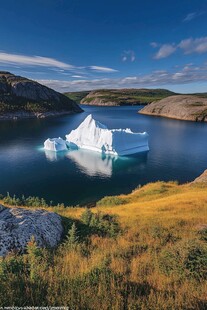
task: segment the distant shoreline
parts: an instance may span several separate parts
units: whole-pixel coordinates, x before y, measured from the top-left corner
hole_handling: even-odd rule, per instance
[[[20,112],[8,113],[0,114],[0,121],[13,121],[27,119],[41,119],[53,117],[64,115],[73,114],[75,114],[75,112],[71,111],[63,111],[57,112],[59,111],[41,112],[43,113],[37,112],[33,112],[35,113],[30,112],[18,111]]]

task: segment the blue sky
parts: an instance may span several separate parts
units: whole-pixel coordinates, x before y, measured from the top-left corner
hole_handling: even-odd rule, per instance
[[[105,88],[120,88],[127,87],[166,88],[180,92],[207,92],[207,0],[176,0],[172,1],[160,0],[135,1],[109,0],[102,1],[92,0],[12,0],[0,1],[0,63],[1,69],[34,79],[59,91],[72,91]]]

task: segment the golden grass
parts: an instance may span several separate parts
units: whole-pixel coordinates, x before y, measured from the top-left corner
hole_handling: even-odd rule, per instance
[[[68,306],[72,309],[159,309],[207,309],[207,283],[205,278],[192,275],[184,266],[188,249],[195,243],[202,249],[206,249],[205,241],[202,241],[198,232],[201,226],[207,223],[207,185],[179,185],[173,182],[159,182],[149,184],[126,195],[120,195],[121,198],[127,199],[128,203],[123,205],[93,207],[92,212],[100,212],[117,215],[122,231],[116,238],[103,237],[93,234],[87,237],[85,243],[80,244],[74,249],[69,249],[63,245],[54,253],[53,262],[46,271],[42,270],[39,274],[39,282],[35,285],[41,289],[46,281],[46,292],[44,296],[33,297],[33,305],[38,305],[38,301],[43,305],[63,305]],[[56,212],[66,218],[80,221],[84,208],[55,208]],[[172,263],[174,269],[168,273],[167,259],[165,255],[174,255],[178,252],[178,257],[173,258]],[[31,288],[27,297],[31,304]],[[7,284],[7,290],[11,290],[11,286]],[[15,294],[9,298],[17,298]],[[53,207],[46,210],[54,211]]]

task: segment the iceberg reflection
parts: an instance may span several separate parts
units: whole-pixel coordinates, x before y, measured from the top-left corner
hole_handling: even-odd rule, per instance
[[[52,151],[44,150],[47,160],[52,162],[56,162],[66,158],[75,164],[78,170],[82,173],[91,177],[110,178],[115,173],[119,174],[120,173],[132,171],[138,173],[146,167],[147,157],[148,152],[141,153],[131,156],[115,156],[107,155],[83,149],[76,149],[68,151],[54,152]]]
[[[56,152],[48,150],[44,150],[45,154],[47,160],[52,162],[56,162],[64,158],[65,158],[65,156],[67,152],[68,151],[64,151]]]
[[[81,171],[90,176],[96,176],[109,177],[112,175],[113,165],[118,159],[118,157],[112,156],[107,156],[99,153],[95,153],[90,151],[84,150],[82,150],[78,149],[80,150],[75,150],[68,153],[67,153],[66,157],[72,160],[78,167]]]
[[[88,151],[89,150],[76,150],[66,153],[66,157],[71,160],[76,164],[80,171],[90,176],[98,176],[103,178],[107,178],[111,177],[114,172],[128,169],[129,167],[135,169],[135,165],[137,169],[142,169],[145,167],[147,160],[147,152],[141,153],[138,155],[131,157],[122,157],[106,155]]]

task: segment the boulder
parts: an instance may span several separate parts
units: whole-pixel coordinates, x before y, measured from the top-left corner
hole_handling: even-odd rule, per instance
[[[61,218],[58,214],[39,209],[35,210],[17,207],[10,208],[0,205],[0,256],[4,256],[13,251],[22,253],[26,248],[28,243],[33,236],[36,242],[39,247],[55,247],[60,242],[63,231],[62,223]]]

